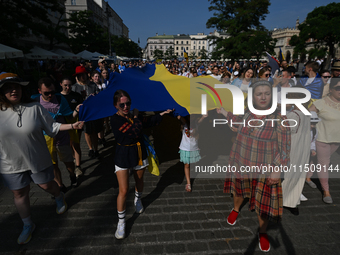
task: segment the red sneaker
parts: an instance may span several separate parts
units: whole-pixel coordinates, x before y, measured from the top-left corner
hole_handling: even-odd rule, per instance
[[[235,225],[236,223],[236,222],[239,212],[237,212],[233,209],[229,215],[227,219],[227,223],[230,225]]]
[[[267,234],[265,233],[258,233],[259,241],[259,247],[261,251],[265,252],[269,252],[270,248],[270,245]]]

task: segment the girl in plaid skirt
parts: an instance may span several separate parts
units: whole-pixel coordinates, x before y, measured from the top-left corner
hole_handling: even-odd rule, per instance
[[[286,166],[289,164],[290,142],[290,132],[289,127],[282,126],[281,122],[285,117],[276,112],[266,116],[259,116],[252,113],[247,108],[244,116],[235,116],[222,108],[216,110],[226,117],[228,121],[239,122],[245,120],[245,125],[239,126],[237,136],[232,148],[229,159],[229,164],[239,170],[245,167],[257,167],[257,171],[245,173],[238,172],[228,174],[224,187],[224,192],[233,194],[234,206],[226,221],[231,225],[235,224],[242,204],[245,198],[249,198],[249,210],[256,211],[259,222],[259,246],[262,251],[269,251],[270,247],[269,241],[266,232],[269,220],[276,221],[281,220],[283,207],[282,202],[282,192],[280,176],[280,172],[263,173],[263,166],[271,167],[280,166]],[[253,101],[254,107],[258,110],[266,110],[270,108],[272,104],[272,88],[269,82],[265,81],[259,81],[252,84],[253,90]],[[276,119],[279,121],[265,121],[265,119]],[[246,126],[249,120],[252,120],[250,125]]]

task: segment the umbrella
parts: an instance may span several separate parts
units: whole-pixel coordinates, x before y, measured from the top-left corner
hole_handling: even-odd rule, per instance
[[[52,52],[53,52],[60,55],[62,59],[69,59],[76,60],[80,58],[80,57],[70,52],[60,49],[55,49],[57,50],[52,50]]]
[[[16,58],[23,57],[23,53],[22,51],[5,45],[1,44],[0,45],[0,59],[11,58]]]
[[[53,52],[43,49],[39,47],[35,46],[34,48],[29,51],[32,53],[26,54],[25,53],[25,57],[29,59],[60,59],[61,57],[61,56]]]
[[[78,53],[77,56],[83,59],[89,60],[92,59],[92,58],[94,54],[95,53],[93,53],[89,51],[85,50],[83,51]]]

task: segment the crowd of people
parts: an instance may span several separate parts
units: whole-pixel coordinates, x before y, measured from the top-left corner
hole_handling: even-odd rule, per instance
[[[164,114],[172,114],[174,109],[168,109],[145,119],[137,109],[130,110],[132,99],[125,90],[116,90],[112,102],[117,111],[112,117],[84,122],[78,120],[78,113],[83,103],[89,96],[105,90],[110,84],[116,74],[125,72],[127,68],[142,68],[147,62],[140,61],[108,65],[104,59],[100,59],[96,68],[92,67],[91,62],[83,61],[75,69],[73,77],[60,77],[58,83],[50,77],[41,78],[37,85],[39,93],[28,98],[25,88],[28,82],[24,82],[14,73],[0,73],[0,92],[1,122],[4,128],[0,134],[1,151],[0,156],[0,173],[5,185],[14,193],[14,202],[24,225],[17,242],[23,244],[29,242],[35,227],[30,214],[29,192],[31,180],[51,194],[56,202],[58,215],[63,213],[68,209],[64,194],[67,190],[62,180],[61,172],[58,166],[58,157],[66,166],[72,186],[76,188],[82,175],[80,141],[83,130],[88,149],[88,157],[100,160],[98,145],[106,146],[105,134],[113,132],[116,143],[114,170],[119,184],[119,193],[117,199],[118,222],[115,237],[122,240],[125,236],[125,220],[126,200],[129,188],[129,177],[132,170],[135,181],[135,209],[137,213],[143,213],[142,194],[144,185],[143,178],[145,169],[149,165],[146,148],[143,142],[143,128],[155,126],[161,122]],[[338,78],[340,74],[340,62],[335,62],[330,70],[323,70],[317,61],[309,61],[304,64],[304,76],[298,77],[299,63],[295,62],[290,65],[283,60],[275,73],[267,62],[208,62],[187,63],[174,60],[162,62],[171,74],[190,78],[209,75],[223,83],[233,84],[245,92],[252,88],[253,105],[256,110],[264,111],[272,107],[273,87],[277,88],[278,94],[282,93],[284,87],[297,87],[307,89],[311,95],[311,100],[301,107],[309,108],[313,117],[306,116],[301,109],[295,105],[287,105],[287,115],[282,115],[279,107],[268,116],[272,119],[295,121],[298,125],[288,127],[267,122],[261,126],[252,127],[240,125],[232,129],[236,134],[229,157],[229,164],[239,169],[243,166],[258,166],[262,165],[281,166],[310,164],[310,171],[300,171],[298,176],[291,173],[272,172],[265,174],[256,172],[249,174],[229,173],[225,179],[224,192],[233,195],[233,208],[227,219],[228,224],[235,225],[245,199],[249,198],[249,210],[257,212],[259,227],[258,237],[260,249],[265,252],[270,250],[270,244],[266,232],[269,221],[277,222],[281,220],[284,207],[297,216],[299,203],[308,199],[301,194],[305,183],[312,188],[318,188],[312,179],[314,171],[311,166],[320,165],[323,170],[317,172],[323,193],[323,202],[327,204],[333,203],[328,184],[328,168],[331,167],[330,157],[340,146],[340,136],[337,129],[340,124],[340,82]],[[179,158],[183,165],[186,181],[185,190],[191,193],[190,165],[198,162],[201,158],[199,147],[199,126],[208,116],[177,116],[182,125],[182,140],[179,146]],[[229,121],[247,121],[253,118],[261,120],[268,115],[253,114],[247,107],[244,115],[234,115],[222,108],[218,108],[214,111],[222,115]],[[301,99],[301,93],[290,93],[285,96],[292,99]],[[57,85],[61,87],[57,94]]]

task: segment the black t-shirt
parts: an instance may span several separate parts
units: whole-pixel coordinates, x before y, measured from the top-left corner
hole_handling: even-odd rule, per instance
[[[72,91],[67,95],[63,95],[67,101],[71,109],[72,110],[74,111],[76,109],[77,105],[81,104],[83,103],[83,99],[82,95],[76,92]]]

